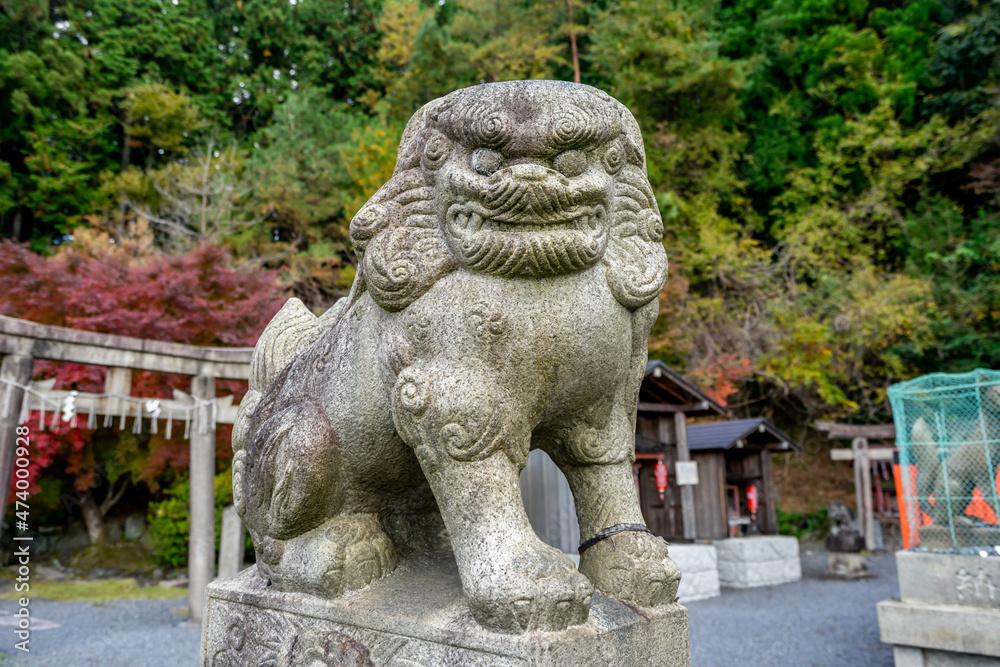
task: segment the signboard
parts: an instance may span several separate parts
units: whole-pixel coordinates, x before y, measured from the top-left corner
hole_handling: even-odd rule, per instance
[[[698,466],[697,462],[691,461],[684,462],[679,460],[675,465],[676,475],[676,483],[679,485],[695,485],[699,484],[698,470]]]

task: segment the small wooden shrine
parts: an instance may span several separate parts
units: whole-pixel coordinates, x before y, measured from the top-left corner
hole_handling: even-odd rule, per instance
[[[796,442],[764,418],[716,421],[688,424],[688,419],[699,417],[729,417],[729,411],[660,361],[649,363],[640,392],[637,420],[635,478],[645,520],[652,531],[670,541],[712,540],[749,534],[778,534],[771,454],[776,451],[801,450]]]
[[[671,542],[690,542],[750,534],[777,534],[777,523],[770,453],[801,447],[765,419],[732,420],[729,411],[696,386],[658,360],[647,364],[638,399],[636,430],[636,460],[632,471],[643,514],[649,529]],[[521,490],[529,520],[542,540],[569,553],[575,553],[580,540],[572,494],[563,475],[543,451],[534,450],[521,477]],[[715,421],[689,424],[689,419],[715,419]]]

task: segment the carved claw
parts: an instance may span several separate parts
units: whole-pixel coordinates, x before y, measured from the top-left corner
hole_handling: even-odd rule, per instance
[[[662,539],[647,533],[633,532],[623,532],[603,540],[592,546],[581,556],[580,571],[587,576],[597,589],[610,596],[644,607],[652,607],[673,602],[676,596],[681,574],[676,564],[669,558],[667,545]]]
[[[512,549],[504,563],[483,563],[476,567],[475,580],[464,588],[474,617],[480,625],[495,632],[510,634],[519,634],[531,630],[557,631],[586,622],[594,590],[588,579],[578,572],[570,559],[560,551],[539,542],[537,546],[529,545]]]

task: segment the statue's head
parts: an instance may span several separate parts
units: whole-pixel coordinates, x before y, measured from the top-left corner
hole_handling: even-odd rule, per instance
[[[662,247],[662,222],[647,179],[640,131],[629,110],[606,94],[590,86],[552,81],[519,81],[482,85],[460,90],[427,104],[412,117],[402,136],[394,175],[352,220],[351,235],[362,263],[359,279],[381,307],[399,311],[428,290],[438,278],[458,268],[505,277],[535,277],[571,274],[603,262],[611,292],[626,308],[635,308],[656,297],[666,279],[666,257]]]

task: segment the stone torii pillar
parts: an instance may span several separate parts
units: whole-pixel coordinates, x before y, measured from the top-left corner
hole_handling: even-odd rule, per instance
[[[2,487],[3,502],[2,506],[5,514],[7,499],[11,485],[16,449],[16,430],[19,424],[20,409],[25,390],[11,384],[4,384],[0,390],[0,406],[6,406],[6,414],[0,414],[0,483]],[[4,356],[0,369],[0,377],[26,387],[31,379],[34,360],[31,356],[13,354]],[[0,516],[0,534],[2,534],[2,516]]]
[[[212,407],[205,404],[215,399],[216,383],[214,377],[201,375],[191,378],[191,394],[197,405],[195,422],[190,439],[190,522],[188,563],[189,577],[189,603],[190,619],[200,622],[203,617],[205,588],[214,579],[215,531],[214,477],[215,473],[215,421],[211,413]]]

